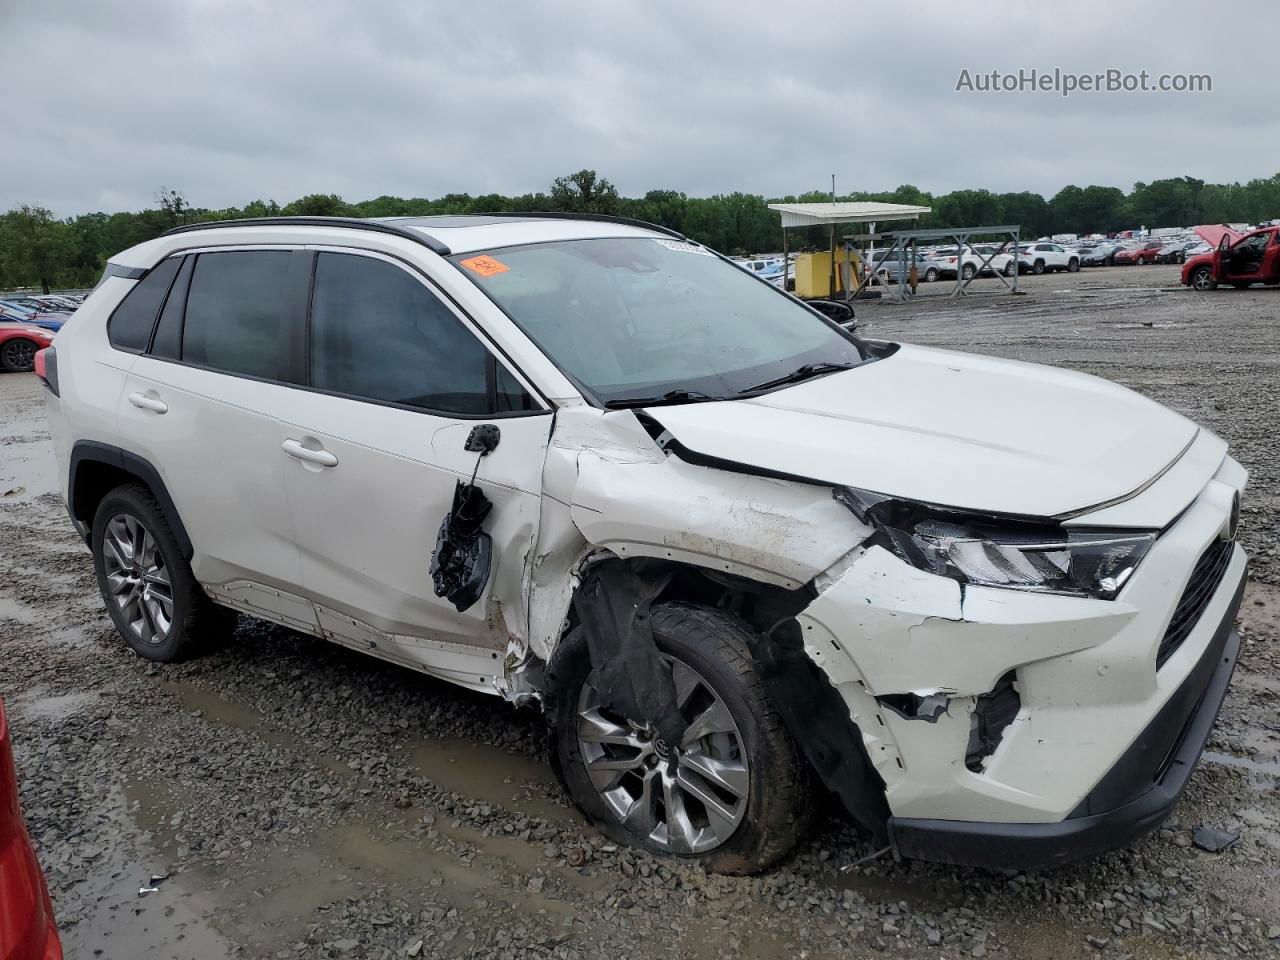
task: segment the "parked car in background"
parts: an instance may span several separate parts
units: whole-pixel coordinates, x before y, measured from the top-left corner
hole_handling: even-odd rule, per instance
[[[1158,252],[1166,245],[1163,241],[1147,241],[1136,247],[1125,249],[1117,252],[1113,259],[1114,265],[1139,265],[1155,263]]]
[[[1074,251],[1070,251],[1056,243],[1039,242],[1031,244],[1024,244],[1019,247],[1018,269],[1022,272],[1029,272],[1035,274],[1058,271],[1077,272],[1080,267],[1080,258]]]
[[[1097,245],[1089,250],[1089,252],[1081,256],[1081,265],[1086,266],[1113,266],[1115,254],[1124,249],[1124,245],[1116,242],[1107,241]]]
[[[43,327],[56,332],[61,328],[70,315],[69,313],[40,311],[11,300],[0,300],[0,319],[9,320],[15,320]]]
[[[897,282],[902,263],[900,253],[888,250],[876,251],[871,259],[874,263],[868,263],[868,270],[875,275],[877,279],[884,278],[893,283]],[[910,268],[915,265],[917,282],[932,282],[939,279],[940,271],[937,259],[919,252],[913,257],[908,251],[906,259],[909,277]]]
[[[0,319],[0,368],[7,372],[26,372],[34,369],[34,358],[37,351],[52,344],[53,336],[50,331],[42,327],[16,321]]]
[[[1228,235],[1223,236],[1217,249],[1187,259],[1181,273],[1181,283],[1197,290],[1212,290],[1224,282],[1241,289],[1256,283],[1273,284],[1280,283],[1280,231],[1273,226],[1244,235],[1235,241]]]
[[[4,703],[0,700],[0,957],[4,960],[60,960],[63,956],[45,880],[22,817],[16,769]]]
[[[755,872],[779,861],[799,842],[819,781],[897,855],[1020,870],[1058,864],[1127,843],[1162,823],[1189,779],[1225,696],[1241,641],[1234,628],[1248,560],[1235,535],[1247,473],[1211,431],[1119,385],[1068,370],[861,338],[671,230],[616,218],[528,215],[361,220],[281,218],[183,227],[113,256],[102,283],[42,358],[48,420],[69,518],[90,550],[104,604],[123,641],[142,658],[165,662],[192,656],[229,634],[225,609],[240,610],[496,697],[541,704],[549,719],[557,770],[573,802],[612,840],[723,872]]]
[[[1015,270],[1014,264],[1015,260],[1013,247],[1011,243],[1002,247],[1000,244],[976,244],[972,246],[972,251],[980,257],[979,266],[980,273],[987,276],[992,276],[998,273],[1008,276],[1012,276]]]

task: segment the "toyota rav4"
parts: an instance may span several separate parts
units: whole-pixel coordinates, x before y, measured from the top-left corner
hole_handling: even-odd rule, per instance
[[[1246,555],[1234,540],[1246,473],[1211,432],[1123,387],[1075,372],[863,338],[697,243],[662,228],[611,218],[526,214],[371,221],[279,218],[185,226],[114,256],[97,288],[38,359],[70,517],[90,549],[106,608],[127,644],[157,662],[189,657],[227,633],[226,610],[244,612],[515,703],[539,704],[550,722],[553,761],[573,802],[610,837],[727,872],[760,870],[787,854],[804,830],[818,790],[832,791],[865,829],[902,856],[1005,867],[1052,865],[1124,844],[1161,823],[1189,778],[1225,694],[1240,642],[1232,626],[1245,581]]]

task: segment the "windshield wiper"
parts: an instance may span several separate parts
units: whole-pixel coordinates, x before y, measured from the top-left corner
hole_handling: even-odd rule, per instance
[[[625,409],[682,403],[720,401],[733,398],[712,395],[699,391],[680,388],[670,390],[659,396],[651,397],[622,398],[605,402],[604,406],[609,409]]]
[[[740,395],[746,395],[783,385],[797,383],[827,373],[851,369],[860,365],[856,363],[838,362],[827,362],[806,363],[789,373],[753,386],[740,391]]]

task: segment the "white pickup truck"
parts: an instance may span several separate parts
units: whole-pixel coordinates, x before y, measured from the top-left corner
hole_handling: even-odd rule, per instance
[[[1047,272],[1065,270],[1069,272],[1077,272],[1080,267],[1080,258],[1076,251],[1067,249],[1057,243],[1045,242],[1020,245],[1018,259],[1019,271],[1040,274]]]

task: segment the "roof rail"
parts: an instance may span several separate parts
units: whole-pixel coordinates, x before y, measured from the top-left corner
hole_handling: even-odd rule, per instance
[[[580,220],[613,223],[638,227],[655,231],[680,240],[689,240],[686,236],[670,228],[633,218],[593,213],[579,213],[564,211],[487,211],[474,214],[479,217],[499,217],[545,219]],[[466,216],[464,213],[456,216]]]
[[[451,255],[449,247],[437,239],[416,229],[412,230],[381,221],[350,217],[287,216],[208,221],[175,227],[165,232],[162,236],[199,231],[216,228],[230,228],[252,226],[278,226],[333,227],[371,231],[397,236],[423,245],[442,256]]]

